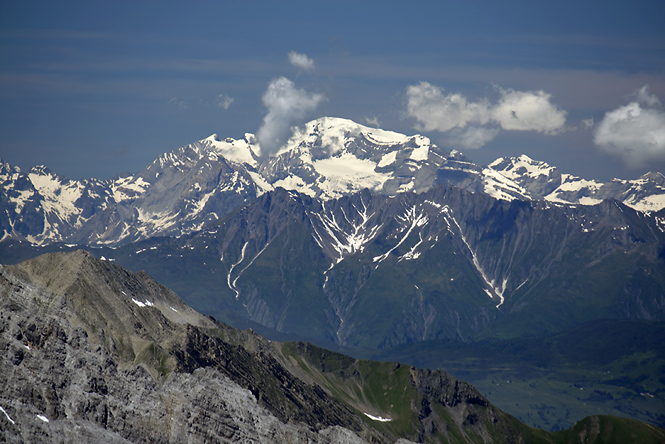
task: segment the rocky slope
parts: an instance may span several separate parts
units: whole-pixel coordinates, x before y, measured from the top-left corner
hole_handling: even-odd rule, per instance
[[[313,443],[410,442],[553,442],[551,435],[529,428],[490,405],[474,388],[439,371],[422,370],[398,364],[356,360],[301,343],[274,344],[252,333],[239,331],[215,322],[189,309],[176,295],[143,273],[135,274],[81,251],[67,254],[48,254],[15,266],[0,268],[0,352],[0,408],[1,437],[8,442],[190,442],[302,442]]]
[[[332,415],[327,420],[322,415],[336,411],[324,394],[317,394],[307,387],[300,387],[301,392],[288,392],[295,400],[315,396],[310,408],[322,405],[317,422],[305,423],[306,409],[301,411],[285,403],[275,406],[261,400],[262,391],[255,386],[256,394],[238,384],[244,373],[265,371],[264,381],[273,381],[278,390],[284,390],[282,383],[297,382],[293,377],[280,381],[241,347],[221,343],[217,348],[206,347],[210,353],[220,353],[242,371],[234,373],[210,364],[193,365],[196,361],[189,353],[193,338],[215,341],[202,331],[219,330],[215,323],[193,311],[171,292],[143,274],[136,275],[80,252],[66,255],[45,256],[12,269],[2,268],[2,377],[3,437],[10,442],[81,442],[93,439],[103,442],[316,442],[364,442],[357,434],[332,424],[335,419],[359,430],[369,430],[346,409],[336,406],[346,416]]]
[[[615,180],[606,184],[585,180],[561,173],[552,166],[525,157],[500,159],[485,168],[475,165],[457,151],[445,152],[426,138],[418,135],[412,136],[366,127],[348,120],[336,118],[320,118],[297,128],[288,143],[274,156],[263,156],[254,136],[250,134],[239,140],[221,138],[215,135],[162,155],[138,174],[111,180],[69,180],[42,166],[33,168],[27,173],[0,161],[0,239],[26,240],[41,245],[57,242],[76,243],[86,245],[116,245],[155,236],[182,235],[198,230],[268,191],[280,187],[325,200],[334,199],[368,189],[375,194],[422,193],[438,183],[445,183],[505,200],[539,200],[588,205],[611,197],[641,211],[657,211],[665,207],[665,179],[661,173],[650,173],[635,181]]]

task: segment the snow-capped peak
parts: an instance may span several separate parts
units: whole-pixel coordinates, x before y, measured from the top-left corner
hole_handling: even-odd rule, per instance
[[[557,170],[557,169],[542,161],[536,161],[524,154],[517,157],[500,157],[489,165],[490,168],[500,173],[504,176],[513,180],[522,180],[526,177],[531,178],[537,178],[541,176],[551,177]]]
[[[436,172],[446,155],[427,138],[419,135],[409,136],[389,131],[374,129],[346,119],[325,117],[315,120],[295,129],[292,136],[283,147],[261,167],[261,174],[274,186],[298,191],[316,197],[327,199],[340,197],[367,188],[378,193],[393,194],[406,191],[423,191],[432,185],[436,177]]]
[[[261,154],[259,146],[251,142],[256,138],[251,134],[245,134],[245,138],[238,140],[230,138],[221,139],[216,133],[201,141],[202,145],[209,147],[217,154],[221,155],[228,161],[239,163],[245,163],[254,167],[258,164],[257,159]]]
[[[347,119],[330,117],[324,117],[306,123],[304,126],[295,128],[293,135],[284,146],[277,154],[278,155],[290,151],[304,143],[312,144],[318,141],[323,146],[327,148],[332,155],[345,148],[345,141],[356,138],[362,135],[378,145],[388,146],[404,143],[410,139],[410,137],[399,133],[378,129],[368,127]]]
[[[525,189],[531,199],[541,199],[553,202],[568,204],[595,205],[609,198],[614,198],[639,211],[657,211],[665,207],[665,177],[660,173],[648,173],[635,180],[625,180],[615,179],[606,183],[581,178],[570,174],[560,173],[557,169],[544,162],[534,160],[525,155],[517,157],[500,158],[490,164],[488,168],[500,174]]]

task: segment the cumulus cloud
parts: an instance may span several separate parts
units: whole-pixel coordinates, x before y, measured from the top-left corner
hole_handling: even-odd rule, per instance
[[[263,155],[275,153],[289,137],[292,126],[303,122],[308,112],[314,110],[325,98],[322,94],[309,93],[303,89],[296,88],[293,82],[283,76],[270,81],[267,89],[262,98],[264,105],[269,109],[257,133],[257,138],[261,147]]]
[[[169,105],[173,105],[182,110],[185,110],[189,108],[189,104],[186,101],[176,97],[169,99]]]
[[[649,161],[665,161],[665,112],[658,98],[649,92],[648,86],[644,86],[633,94],[633,101],[612,111],[607,112],[597,127],[594,136],[594,142],[602,150],[610,154],[622,158],[625,164],[632,168],[639,168],[647,165]]]
[[[454,128],[464,128],[468,123],[479,124],[486,124],[489,120],[489,105],[488,101],[470,102],[460,94],[452,94],[444,95],[441,89],[427,82],[423,82],[407,87],[407,114],[418,121],[416,126],[417,130],[446,132]]]
[[[288,53],[288,59],[291,64],[295,67],[304,71],[311,72],[315,69],[314,61],[306,55],[302,53],[294,52],[296,51],[292,51]]]
[[[551,95],[543,91],[527,92],[500,89],[502,97],[492,110],[492,117],[504,130],[534,131],[549,134],[554,134],[561,130],[565,123],[566,112],[561,110],[550,102]]]
[[[499,134],[500,129],[518,131],[535,131],[553,135],[564,127],[566,113],[558,108],[550,102],[551,95],[542,91],[519,91],[497,88],[500,97],[497,103],[492,103],[486,98],[475,101],[468,100],[464,95],[457,93],[445,94],[442,89],[427,82],[407,87],[407,114],[417,120],[416,129],[424,131],[436,131],[447,133],[449,141],[465,148],[479,148],[495,138]]]

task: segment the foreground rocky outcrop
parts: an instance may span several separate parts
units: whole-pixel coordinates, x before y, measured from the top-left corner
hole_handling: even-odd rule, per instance
[[[161,344],[196,341],[202,330],[190,323],[216,327],[211,320],[187,310],[174,294],[144,275],[133,275],[116,266],[98,261],[85,252],[78,253],[42,258],[12,269],[2,268],[2,306],[0,317],[0,387],[0,404],[5,414],[0,413],[4,441],[13,442],[142,442],[365,442],[355,433],[334,424],[334,414],[326,421],[322,411],[319,423],[308,424],[301,418],[275,417],[281,410],[264,406],[251,391],[235,382],[256,371],[261,379],[255,386],[276,380],[269,366],[256,365],[252,356],[241,347],[227,344],[217,338],[205,337],[221,346],[215,349],[239,369],[234,373],[198,363],[189,356],[178,362]],[[355,421],[357,431],[370,430],[367,426]],[[29,279],[48,280],[46,288]],[[322,403],[333,403],[321,392]],[[114,286],[119,294],[109,297]],[[281,375],[287,379],[291,375],[282,370]],[[347,408],[347,419],[355,418]],[[97,280],[105,285],[90,285]],[[260,389],[259,396],[267,397]]]

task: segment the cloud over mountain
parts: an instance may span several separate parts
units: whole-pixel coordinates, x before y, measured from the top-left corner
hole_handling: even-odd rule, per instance
[[[551,95],[543,91],[518,91],[496,87],[501,96],[496,103],[491,103],[489,99],[483,98],[477,101],[470,101],[464,95],[457,93],[444,94],[443,89],[424,81],[407,88],[407,114],[417,120],[416,129],[424,131],[437,131],[448,134],[449,142],[465,148],[479,148],[496,137],[501,129],[515,131],[534,131],[546,134],[553,134],[561,130],[565,123],[566,113],[550,102]]]
[[[562,129],[565,123],[566,112],[553,105],[550,101],[551,95],[543,91],[517,91],[510,89],[505,90],[499,89],[502,96],[498,103],[491,109],[492,119],[500,124],[504,130],[534,131],[552,135]]]
[[[649,92],[649,88],[645,85],[633,94],[633,100],[626,105],[606,113],[602,120],[597,126],[594,137],[594,142],[601,150],[621,158],[628,167],[637,168],[644,166],[650,161],[665,161],[665,112],[658,98]]]
[[[257,134],[263,155],[275,153],[289,136],[291,127],[303,122],[308,112],[314,110],[325,97],[321,94],[308,92],[303,89],[296,88],[293,82],[283,76],[272,80],[262,98],[264,104],[268,111]]]

